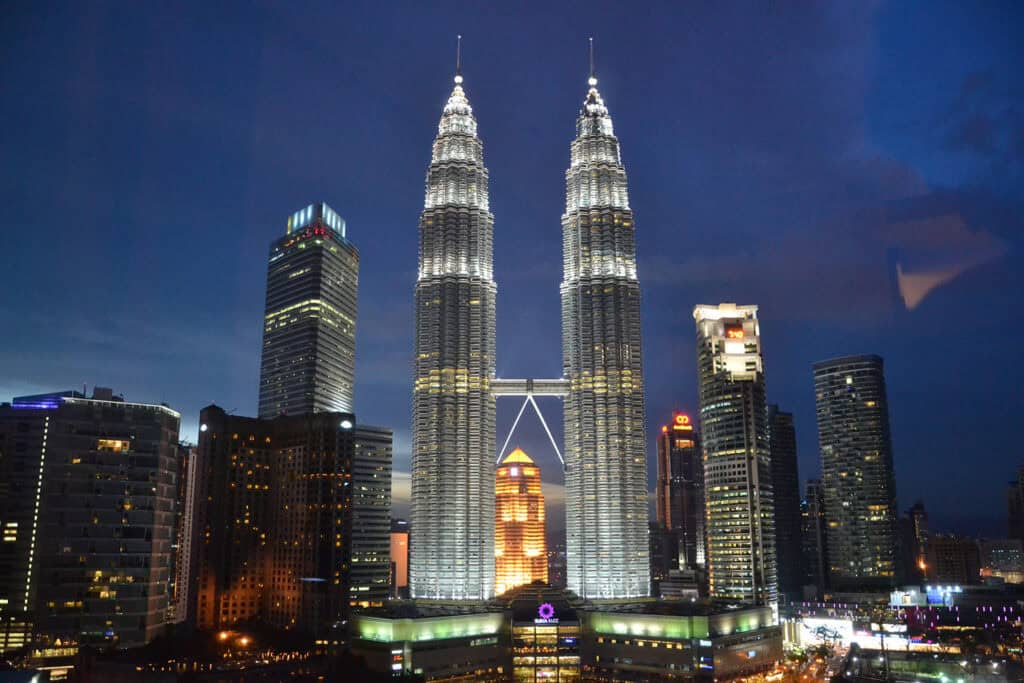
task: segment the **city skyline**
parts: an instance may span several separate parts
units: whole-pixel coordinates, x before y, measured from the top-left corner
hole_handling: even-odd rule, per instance
[[[796,200],[763,204],[775,186],[759,178],[756,165],[710,166],[749,183],[734,193],[746,211],[766,205],[770,210],[755,223],[780,237],[793,256],[730,250],[746,238],[745,216],[734,208],[714,216],[696,195],[709,181],[691,165],[722,155],[722,140],[709,137],[712,150],[691,144],[693,160],[676,166],[669,155],[651,152],[660,132],[678,131],[678,125],[713,134],[706,106],[689,97],[686,106],[666,116],[667,84],[710,96],[730,134],[741,128],[723,91],[705,84],[692,50],[717,54],[699,35],[664,62],[666,68],[642,69],[652,63],[650,47],[631,57],[612,38],[611,18],[594,29],[603,88],[628,139],[624,153],[642,231],[638,232],[639,276],[645,283],[643,308],[646,366],[663,370],[649,382],[647,400],[653,411],[697,406],[687,311],[698,300],[752,301],[760,306],[769,362],[769,400],[794,409],[802,479],[818,474],[810,363],[846,353],[877,353],[886,358],[900,507],[922,496],[928,502],[949,493],[950,482],[921,468],[936,458],[951,465],[960,451],[941,442],[931,425],[963,419],[977,426],[979,449],[996,454],[993,465],[955,482],[957,489],[1002,486],[1019,464],[996,448],[985,447],[1007,438],[1015,397],[1007,388],[1021,383],[992,368],[1019,323],[1003,311],[1011,310],[1007,292],[1020,291],[1020,276],[1010,268],[1020,246],[1015,224],[972,218],[971,182],[956,182],[966,177],[977,181],[982,156],[966,161],[949,148],[940,160],[912,147],[923,143],[897,124],[922,113],[905,99],[881,107],[878,101],[898,76],[873,71],[873,85],[829,91],[840,103],[867,105],[852,126],[825,98],[802,100],[819,83],[799,57],[784,51],[788,68],[795,70],[802,89],[769,100],[754,90],[749,94],[769,115],[754,137],[732,136],[739,149],[782,163],[842,147],[827,135],[885,150],[880,157],[865,154],[838,175],[862,190],[862,202],[846,201],[841,218],[854,220],[857,206],[901,233],[895,244],[868,232],[863,239],[873,250],[837,263],[838,280],[857,293],[852,321],[831,313],[846,300],[828,287],[801,297],[806,282],[817,280],[800,273],[780,279],[779,266],[800,262],[800,235],[787,232],[780,215]],[[168,118],[155,90],[139,87],[136,97],[112,92],[110,56],[97,54],[99,76],[87,77],[75,91],[58,79],[59,90],[67,88],[69,108],[81,116],[82,125],[45,117],[22,128],[43,153],[6,188],[55,187],[52,206],[30,192],[4,191],[14,222],[32,233],[44,216],[66,210],[83,185],[78,164],[48,175],[52,183],[38,183],[47,153],[60,159],[53,146],[64,139],[68,157],[97,172],[89,186],[105,195],[132,158],[118,145],[91,161],[94,148],[78,126],[94,124],[118,98],[128,97],[130,129],[156,146],[136,161],[139,171],[122,200],[83,199],[74,230],[50,223],[46,229],[59,239],[43,243],[16,236],[13,278],[30,282],[43,253],[54,259],[49,277],[13,304],[25,323],[0,348],[0,359],[13,370],[4,379],[2,399],[66,387],[69,378],[110,383],[142,401],[166,401],[182,413],[186,436],[194,435],[200,406],[213,402],[254,415],[258,364],[261,270],[267,242],[280,233],[280,217],[313,199],[330,201],[356,232],[375,236],[378,244],[359,245],[364,256],[362,291],[376,309],[359,326],[360,421],[392,425],[398,430],[396,467],[408,473],[408,349],[411,348],[411,306],[405,301],[414,278],[414,191],[388,205],[381,200],[393,187],[416,187],[426,160],[423,134],[451,68],[448,46],[454,31],[439,32],[414,45],[422,61],[394,60],[372,51],[372,97],[382,97],[383,81],[404,93],[372,117],[336,102],[325,108],[352,117],[348,138],[396,126],[410,150],[423,150],[399,162],[393,182],[386,179],[376,196],[351,173],[333,176],[334,163],[309,162],[297,150],[329,145],[325,160],[341,158],[337,136],[346,136],[332,123],[333,140],[309,113],[292,108],[281,110],[265,94],[282,76],[266,63],[255,77],[243,68],[239,88],[249,87],[258,99],[246,113],[221,109],[218,96],[206,89],[225,74],[169,77],[172,91],[191,93],[203,121],[251,116],[250,136],[228,163],[250,169],[240,193],[218,178],[216,197],[159,181],[180,159],[155,141],[157,133],[187,141],[195,133],[190,119]],[[516,24],[485,47],[483,18],[467,22],[467,70],[474,80],[474,106],[481,110],[489,163],[505,180],[493,199],[504,207],[495,213],[496,270],[503,286],[498,305],[498,376],[554,376],[559,366],[558,344],[526,345],[531,338],[557,339],[557,173],[565,164],[564,138],[577,101],[568,96],[586,71],[585,34],[563,49],[548,45],[536,57],[505,47],[525,28]],[[985,51],[990,60],[970,59],[971,69],[958,67],[950,87],[930,106],[933,113],[964,98],[983,109],[989,104],[969,99],[1001,93],[1005,75],[991,66],[1005,62],[1006,46],[995,40]],[[815,48],[830,70],[837,55],[867,50],[906,20],[892,12],[852,16],[852,27],[840,29],[836,16],[810,18],[830,34],[850,39],[843,52]],[[758,137],[777,130],[792,135],[794,129],[783,121],[793,102],[807,106],[829,132],[789,157]],[[985,299],[981,333],[989,341],[969,365],[965,343],[951,333],[948,341],[948,312],[960,304]],[[952,244],[981,264],[920,299],[922,281],[909,275],[916,268],[942,265]],[[129,85],[191,42],[161,36],[139,67],[123,73]],[[40,27],[51,45],[79,11],[103,28],[110,19],[99,10],[64,9]],[[969,517],[990,515],[999,529],[1003,511],[981,502],[967,505],[959,521],[933,513],[936,528],[961,521],[969,531],[982,526]],[[512,56],[544,63],[550,85],[503,75]],[[90,45],[72,41],[65,51],[34,61],[46,83],[69,55],[87,52]],[[559,471],[539,429],[520,438],[547,471]],[[139,257],[112,271],[86,265],[112,248],[116,260],[129,246]],[[738,63],[721,67],[746,76],[760,51],[770,46],[755,43]],[[68,324],[56,329],[44,297],[68,302]],[[514,110],[507,123],[501,109],[510,102],[538,104],[527,121]],[[525,194],[509,182],[513,174],[543,176]],[[687,209],[682,221],[661,196],[681,192]],[[879,191],[880,178],[905,178],[897,197]],[[661,246],[684,239],[688,258],[674,260]],[[848,248],[849,240],[838,223],[827,222],[824,233]],[[499,437],[507,431],[515,406],[498,407]],[[36,137],[48,123],[66,134],[44,145]],[[649,473],[653,470],[654,423],[645,424]],[[997,182],[981,177],[998,200],[1000,184],[1020,181],[1012,173]],[[308,135],[286,125],[284,115],[312,124]],[[280,127],[290,144],[258,144]],[[692,16],[686,23],[720,27],[721,18]],[[290,65],[311,65],[310,55],[286,52]],[[660,32],[632,18],[620,30]],[[3,111],[22,121],[22,104],[5,101]],[[146,11],[127,12],[129,24],[152,20]],[[972,398],[986,397],[987,414],[972,412]],[[196,293],[226,284],[226,294],[204,298]],[[143,218],[156,221],[144,239],[136,228]],[[715,246],[717,238],[701,237],[714,225],[727,246]],[[360,83],[355,66],[343,78],[343,85]],[[310,78],[315,84],[332,82],[315,67]],[[365,168],[370,179],[383,180],[381,166]],[[825,187],[815,205],[820,210],[828,193],[842,183]],[[729,275],[731,257],[743,271],[742,279]],[[936,349],[918,353],[924,340],[938,339]],[[210,166],[197,165],[197,177],[212,178]],[[940,358],[949,365],[941,376],[931,373]],[[151,243],[154,233],[166,245],[166,256]],[[936,28],[914,44],[923,52]],[[340,147],[363,160],[349,139]],[[238,309],[223,322],[214,317],[225,309]],[[889,276],[902,277],[904,288],[890,287]],[[17,158],[34,158],[10,141]],[[22,76],[14,65],[10,74],[17,89]],[[671,185],[657,178],[659,168],[672,177]],[[942,31],[955,24],[947,8]],[[12,49],[29,53],[36,49],[17,42]],[[100,130],[110,140],[121,142],[121,134]],[[141,283],[136,287],[111,286],[112,281]],[[927,376],[933,384],[925,389],[916,380]],[[536,165],[517,150],[537,154]],[[373,213],[386,207],[382,224]]]

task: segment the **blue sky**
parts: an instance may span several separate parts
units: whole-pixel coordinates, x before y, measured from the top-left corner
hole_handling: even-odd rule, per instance
[[[184,435],[194,435],[199,408],[213,402],[242,414],[255,414],[266,254],[291,212],[323,200],[342,214],[361,253],[356,400],[359,419],[396,429],[396,469],[408,471],[413,298],[418,220],[431,142],[451,84],[455,34],[463,33],[465,85],[484,141],[495,221],[499,376],[559,376],[560,224],[568,150],[587,75],[586,37],[595,36],[599,82],[620,138],[636,218],[651,453],[655,431],[674,408],[696,408],[693,305],[729,301],[760,306],[770,400],[795,413],[802,479],[819,472],[810,364],[847,353],[878,353],[886,359],[901,508],[922,497],[938,528],[1004,534],[1004,485],[1024,459],[1017,436],[1024,372],[1019,361],[1024,127],[1020,6],[1016,3],[430,3],[6,3],[0,33],[0,144],[5,294],[0,300],[0,397],[91,384],[110,385],[134,400],[165,401],[182,412]],[[516,439],[558,481],[556,461],[536,420],[526,420]],[[499,442],[519,407],[499,406]],[[558,404],[541,402],[551,423],[561,424]]]

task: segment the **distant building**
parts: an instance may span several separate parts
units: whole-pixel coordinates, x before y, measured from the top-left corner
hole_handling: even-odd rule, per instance
[[[1024,541],[1024,466],[1018,470],[1016,478],[1009,482],[1007,492],[1009,537]]]
[[[774,503],[776,545],[779,591],[791,599],[800,597],[803,580],[801,528],[802,524],[800,487],[798,470],[796,437],[792,413],[781,411],[777,405],[770,405],[768,409],[769,439],[771,458],[771,472]]]
[[[888,408],[882,358],[872,355],[838,358],[813,364],[816,405],[826,518],[830,584],[833,589],[874,586],[880,588],[891,587],[897,580],[898,553],[896,498]]]
[[[390,597],[391,531],[391,488],[393,432],[387,428],[356,424],[352,468],[352,508],[351,537],[352,541],[350,604],[364,607],[379,604]]]
[[[813,587],[811,598],[820,598],[828,587],[827,578],[828,564],[824,504],[820,480],[811,479],[806,481],[804,497],[801,502],[802,528],[802,562],[804,573],[804,587]]]
[[[930,537],[927,548],[927,579],[933,583],[967,585],[980,583],[980,557],[978,543],[975,539],[955,535],[935,534]]]
[[[179,468],[176,499],[176,509],[173,580],[170,591],[173,603],[168,611],[168,620],[173,623],[186,622],[191,584],[190,578],[192,567],[192,551],[195,541],[195,498],[197,482],[196,467],[197,448],[191,444],[181,443],[178,448],[179,454]]]
[[[495,499],[496,503],[495,540],[495,569],[496,591],[499,596],[512,588],[537,581],[547,581],[548,573],[545,528],[545,510],[540,469],[523,450],[516,448],[504,458],[496,470]]]
[[[567,569],[566,546],[564,541],[548,544],[548,571],[549,577],[548,582],[552,587],[561,588],[565,588],[567,584]]]
[[[357,428],[352,414],[324,412],[266,419],[231,416],[215,405],[201,411],[198,459],[201,504],[196,520],[201,540],[192,553],[197,557],[195,607],[188,611],[200,628],[221,630],[254,618],[277,628],[294,629],[316,636],[337,635],[335,628],[346,624],[351,604],[381,604],[387,593],[389,567],[388,528],[391,456],[387,430]]]
[[[406,520],[392,520],[390,535],[391,587],[392,598],[402,599],[408,597],[409,543],[409,526]]]
[[[900,520],[900,543],[903,554],[903,564],[907,579],[916,582],[922,582],[928,578],[927,553],[929,535],[928,516],[922,501],[918,500],[906,513]]]
[[[981,538],[979,542],[979,551],[981,568],[980,573],[984,580],[995,578],[1010,584],[1019,584],[1024,583],[1024,543],[1017,539],[997,539]]]
[[[670,572],[678,571],[680,565],[679,554],[681,544],[678,531],[668,528],[660,522],[652,521],[649,525],[649,549],[651,573],[652,591],[655,596],[660,596],[660,584],[669,577]]]
[[[714,598],[757,605],[776,605],[778,600],[774,509],[764,372],[757,307],[722,304],[717,306],[699,305],[694,310],[696,325],[701,434],[704,454],[709,593]]]
[[[349,413],[353,411],[355,336],[359,257],[356,248],[347,240],[345,221],[323,202],[307,206],[288,218],[286,235],[272,242],[269,257],[260,380],[259,417],[264,418],[326,411]]]
[[[5,490],[0,498],[0,526],[4,535],[0,548],[0,620],[31,621],[43,642],[128,647],[146,644],[163,632],[169,607],[177,491],[179,414],[164,405],[129,403],[109,389],[96,387],[91,398],[74,391],[15,398],[11,404],[0,405],[0,464]]]
[[[662,426],[657,442],[658,462],[658,474],[656,494],[657,520],[661,526],[675,533],[679,544],[677,568],[693,570],[705,567],[704,467],[699,438],[689,415],[674,411],[670,424]]]

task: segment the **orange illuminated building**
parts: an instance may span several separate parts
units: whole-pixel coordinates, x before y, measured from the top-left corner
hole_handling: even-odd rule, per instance
[[[496,592],[499,596],[512,588],[539,580],[547,582],[548,576],[547,558],[545,536],[545,513],[540,470],[528,455],[517,447],[499,465],[496,472],[496,518],[495,541],[496,571]]]

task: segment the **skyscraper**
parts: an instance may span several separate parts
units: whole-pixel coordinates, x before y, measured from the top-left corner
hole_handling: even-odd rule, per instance
[[[0,558],[0,617],[6,620],[11,612],[26,612],[33,616],[36,633],[52,642],[58,638],[68,644],[129,647],[148,643],[163,632],[169,608],[177,485],[179,414],[163,405],[126,402],[109,389],[96,387],[91,398],[74,391],[17,398],[0,408],[0,464],[13,466],[2,477],[19,488],[0,500],[0,515],[4,536]]]
[[[496,504],[495,558],[496,593],[500,595],[515,587],[539,580],[547,582],[548,572],[545,533],[545,511],[540,469],[524,451],[516,447],[501,463],[496,470],[495,496]]]
[[[564,404],[565,461],[568,588],[585,598],[613,598],[648,595],[650,591],[644,403],[640,318],[640,292],[636,269],[633,216],[629,204],[626,177],[610,115],[596,87],[598,81],[591,73],[588,92],[578,117],[566,178],[566,206],[562,220],[564,272],[561,288],[563,347],[563,376],[571,383]]]
[[[412,597],[463,600],[487,599],[494,594],[494,502],[495,400],[489,388],[495,372],[495,283],[493,279],[493,217],[489,211],[488,178],[475,118],[457,73],[453,90],[443,110],[426,179],[426,196],[419,226],[419,267],[415,293],[415,372],[413,392],[411,549],[410,584]]]
[[[176,511],[174,553],[174,571],[171,595],[173,599],[173,610],[169,610],[169,620],[178,623],[187,620],[192,571],[192,550],[195,540],[194,526],[197,479],[197,450],[195,446],[187,443],[180,443],[178,447],[179,467],[176,501]]]
[[[679,541],[679,568],[694,570],[705,565],[704,472],[700,442],[689,415],[674,411],[670,425],[663,425],[657,441],[658,469],[656,508],[658,523],[675,532]]]
[[[768,407],[769,437],[771,456],[771,470],[775,515],[776,549],[779,591],[792,599],[799,597],[803,583],[801,529],[801,502],[797,455],[796,437],[792,413],[782,412],[776,404]]]
[[[824,506],[822,496],[821,480],[810,479],[806,482],[804,498],[801,502],[804,585],[814,585],[816,597],[820,597],[828,587],[827,578],[828,565]]]
[[[872,355],[836,358],[813,365],[816,396],[816,405],[826,518],[830,585],[835,589],[876,585],[880,587],[892,585],[896,581],[898,559],[896,497],[888,410],[882,358]]]
[[[297,629],[312,635],[332,633],[347,622],[351,604],[378,604],[386,598],[389,572],[389,528],[391,447],[389,430],[355,426],[352,414],[327,412],[263,419],[230,415],[215,405],[202,410],[197,460],[200,501],[196,522],[200,539],[193,551],[197,589],[188,614],[201,629],[221,629],[255,618],[278,628]]]
[[[390,596],[391,540],[391,484],[393,435],[391,429],[358,424],[355,431],[351,486],[353,490],[352,521],[351,603],[363,606],[379,605]]]
[[[701,432],[704,454],[709,586],[711,597],[746,603],[775,605],[778,596],[775,536],[775,522],[762,348],[756,306],[717,305],[698,305],[694,310],[697,332],[697,351]]]
[[[359,258],[357,249],[346,239],[345,221],[323,202],[305,207],[288,218],[286,235],[272,242],[269,258],[260,381],[259,416],[263,418],[326,411],[353,412],[355,337]]]

